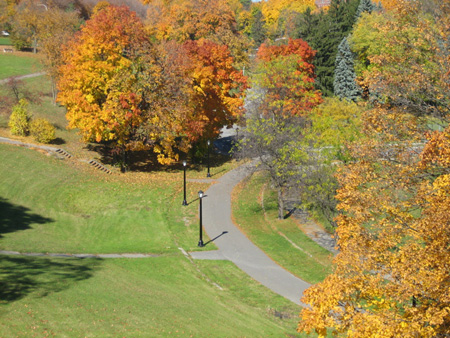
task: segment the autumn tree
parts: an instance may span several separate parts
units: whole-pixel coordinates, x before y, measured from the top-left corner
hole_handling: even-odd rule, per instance
[[[284,218],[284,200],[289,189],[294,185],[300,171],[299,166],[309,164],[309,145],[303,143],[305,128],[309,125],[307,116],[309,111],[321,102],[321,95],[314,88],[314,68],[311,64],[315,52],[302,40],[289,40],[287,44],[270,46],[263,44],[260,48],[258,54],[258,63],[253,80],[251,93],[248,100],[253,103],[247,107],[247,124],[244,137],[240,145],[241,153],[248,157],[255,157],[259,158],[262,168],[266,170],[278,195],[278,218]]]
[[[96,142],[113,142],[126,160],[126,151],[139,147],[150,147],[156,155],[160,163],[167,164],[177,160],[179,151],[187,152],[193,142],[216,136],[222,126],[233,123],[239,116],[242,103],[242,94],[246,87],[246,81],[242,74],[234,69],[232,57],[226,47],[202,40],[178,44],[174,42],[155,45],[150,42],[143,25],[132,12],[123,7],[109,6],[97,11],[63,51],[64,65],[60,67],[59,101],[66,106],[69,127],[79,129],[85,141]]]
[[[32,0],[24,0],[15,6],[13,15],[10,22],[12,27],[11,36],[11,41],[14,46],[18,50],[29,47],[33,47],[33,51],[36,52],[37,46],[40,22],[41,24],[40,15],[45,11],[45,7],[39,5]]]
[[[314,89],[314,67],[312,63],[315,53],[307,43],[300,39],[289,39],[287,44],[283,45],[268,45],[264,44],[260,47],[257,55],[259,62],[255,73],[254,80],[255,85],[263,90],[263,97],[260,109],[262,114],[272,117],[279,117],[298,116],[303,115],[312,108],[321,102],[321,96],[319,92]]]
[[[147,2],[149,7],[146,23],[151,35],[156,39],[160,41],[167,40],[175,40],[181,44],[189,40],[207,39],[219,44],[227,45],[234,58],[235,66],[241,68],[248,64],[248,58],[247,51],[250,46],[250,41],[238,31],[236,16],[237,15],[227,1],[197,0],[192,1],[188,0],[170,2],[157,0]]]
[[[397,6],[388,11],[363,15],[357,25],[350,41],[351,48],[358,54],[358,61],[356,66],[357,74],[361,82],[371,94],[373,98],[414,111],[420,115],[433,115],[441,119],[448,114],[449,96],[448,76],[449,68],[448,64],[449,56],[449,20],[450,6],[448,2],[428,1],[417,1],[415,2],[399,2]]]
[[[201,40],[197,41],[187,41],[183,46],[185,53],[191,61],[192,68],[188,69],[188,75],[192,82],[194,94],[191,99],[191,104],[194,108],[198,117],[190,123],[193,133],[201,137],[212,138],[218,136],[220,129],[226,125],[230,126],[238,120],[242,114],[243,98],[243,94],[247,87],[247,82],[245,76],[233,67],[233,59],[227,46],[216,44],[207,40]]]
[[[134,67],[132,57],[136,56],[137,50],[151,48],[147,39],[145,29],[134,14],[124,7],[109,6],[95,14],[67,45],[63,51],[63,58],[64,64],[60,68],[61,77],[58,86],[60,91],[58,95],[58,101],[67,107],[67,116],[70,128],[78,128],[85,141],[113,141],[123,148],[142,121],[143,116],[140,107],[140,98],[138,93],[129,90],[139,74]]]
[[[435,93],[442,94],[448,85],[446,78],[437,73],[424,84],[418,84],[412,74],[418,75],[425,71],[431,74],[442,66],[443,55],[438,54],[447,33],[448,3],[423,1],[405,3],[394,10],[380,14],[362,15],[360,23],[369,18],[376,20],[377,24],[368,27],[376,34],[382,31],[385,36],[379,50],[369,47],[364,51],[375,72],[384,66],[390,78],[372,79],[371,69],[367,69],[368,83],[377,95],[375,105],[364,113],[362,129],[367,138],[352,147],[353,160],[338,173],[340,188],[337,193],[340,215],[336,218],[339,253],[335,260],[335,271],[322,282],[306,290],[303,301],[311,306],[302,310],[299,331],[315,331],[325,338],[328,330],[338,337],[445,337],[449,335],[450,319],[449,277],[450,272],[448,243],[450,239],[449,220],[449,130],[426,132],[432,115],[444,120],[448,119],[445,100]],[[420,96],[419,89],[426,92],[427,98]],[[411,42],[407,47],[402,44],[407,41]],[[422,61],[420,69],[416,63]],[[437,58],[430,59],[435,53]]]
[[[305,121],[302,117],[296,116],[289,117],[279,120],[275,120],[271,118],[262,118],[254,113],[251,117],[247,118],[245,131],[242,139],[239,145],[239,155],[248,158],[258,159],[258,168],[267,172],[273,187],[277,192],[278,208],[278,218],[283,219],[285,215],[284,205],[284,201],[290,188],[294,186],[300,171],[298,166],[307,162],[308,158],[307,148],[302,142],[302,134],[304,130]]]
[[[61,54],[62,48],[79,28],[80,24],[80,20],[77,13],[73,11],[64,10],[57,7],[51,7],[42,15],[41,19],[39,33],[39,51],[44,55],[42,62],[45,68],[47,75],[51,80],[52,87],[53,103],[56,104],[56,100],[57,90],[56,86],[59,75],[59,68],[62,64],[62,58]]]
[[[301,13],[305,12],[308,8],[313,9],[315,8],[315,0],[299,0],[295,1],[281,0],[270,0],[262,3],[262,13],[265,19],[266,29],[269,36],[273,39],[284,36],[286,26],[286,22],[291,14],[292,13]]]
[[[383,111],[376,113],[372,112],[366,121],[371,140],[354,148],[355,162],[347,165],[339,174],[338,207],[341,213],[337,219],[337,233],[340,252],[335,261],[335,271],[321,283],[308,289],[303,300],[312,306],[302,311],[299,329],[307,331],[314,330],[325,337],[327,328],[335,330],[335,336],[362,337],[390,337],[394,336],[411,337],[439,337],[448,332],[449,319],[448,276],[450,270],[447,263],[450,257],[446,246],[450,236],[446,224],[450,214],[444,205],[448,204],[447,186],[445,182],[448,178],[448,169],[435,154],[434,144],[430,145],[422,154],[422,162],[417,155],[418,148],[412,143],[419,139],[413,115]],[[375,120],[382,116],[378,113],[383,113],[383,121]]]

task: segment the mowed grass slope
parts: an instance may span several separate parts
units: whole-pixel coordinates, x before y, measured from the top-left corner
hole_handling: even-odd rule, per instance
[[[182,207],[183,191],[183,174],[175,172],[132,173],[108,175],[92,168],[86,163],[75,160],[61,160],[38,151],[0,143],[0,236],[0,249],[24,252],[83,253],[167,253],[178,252],[179,245],[186,250],[197,250],[198,230],[197,192],[201,189],[205,190],[207,185],[203,183],[189,183],[187,193],[188,206]],[[215,248],[211,244],[208,249]]]
[[[3,51],[0,55],[0,80],[5,79],[9,77],[30,74],[42,71],[43,68],[38,58],[34,55],[30,53],[24,53],[18,52],[13,54],[11,53],[3,53]]]
[[[0,242],[0,248],[25,252],[67,252],[71,253],[150,252],[157,253],[167,251],[167,247],[173,246],[167,227],[162,216],[164,203],[173,191],[171,182],[162,178],[139,185],[135,182],[123,182],[105,174],[82,170],[83,164],[74,162],[72,167],[62,161],[32,150],[0,144],[0,152],[2,160],[0,164],[0,192],[2,217],[9,217],[1,226],[3,238]]]
[[[0,144],[0,198],[0,237],[0,248],[8,250],[52,252],[147,252],[160,253],[159,257],[139,259],[63,259],[42,257],[0,256],[0,337],[263,337],[299,336],[295,331],[299,307],[263,287],[244,274],[230,262],[208,262],[190,261],[181,254],[177,244],[188,250],[195,248],[197,237],[196,203],[181,207],[182,192],[179,188],[178,175],[171,173],[148,174],[140,176],[126,175],[109,176],[94,172],[81,163],[59,160],[33,150]],[[193,200],[198,187],[191,187],[188,199]]]
[[[111,259],[107,260],[93,259],[59,259],[4,256],[0,258],[0,280],[2,288],[0,295],[5,295],[5,288],[14,288],[16,296],[6,300],[2,299],[0,306],[0,336],[5,337],[287,337],[300,337],[295,331],[299,308],[281,297],[274,294],[252,280],[229,262],[207,262],[200,270],[181,255],[174,257],[165,257],[138,259]]]

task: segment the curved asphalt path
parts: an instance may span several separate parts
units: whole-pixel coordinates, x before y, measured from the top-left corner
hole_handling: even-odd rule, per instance
[[[203,200],[203,224],[205,231],[219,249],[219,251],[213,252],[190,252],[189,254],[195,259],[226,259],[231,261],[237,265],[240,269],[265,286],[295,303],[301,305],[305,305],[300,302],[304,290],[311,285],[296,277],[278,265],[248,239],[233,223],[231,216],[231,194],[234,187],[243,179],[250,174],[253,168],[253,164],[246,164],[231,171],[215,181],[215,182],[205,193]]]

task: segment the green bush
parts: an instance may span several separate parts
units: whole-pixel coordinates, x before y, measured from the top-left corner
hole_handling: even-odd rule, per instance
[[[24,136],[28,135],[29,131],[29,126],[31,118],[28,111],[28,103],[25,99],[21,99],[18,104],[15,105],[12,110],[8,125],[9,125],[11,134],[20,136]]]
[[[55,133],[55,128],[48,120],[41,118],[40,118],[33,120],[30,124],[30,132],[33,137],[37,142],[44,143],[49,143],[55,139],[56,138]]]

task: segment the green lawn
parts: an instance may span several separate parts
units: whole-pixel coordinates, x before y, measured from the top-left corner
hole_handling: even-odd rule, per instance
[[[20,55],[7,53],[0,53],[0,79],[4,79],[12,76],[23,75],[29,74],[42,71],[42,66],[38,58],[37,58],[32,54],[28,55],[24,53],[20,53]]]
[[[190,228],[190,222],[195,223],[196,205],[194,204],[180,210],[182,199],[182,174],[160,173],[130,173],[126,175],[110,176],[90,168],[85,164],[75,161],[62,161],[31,150],[0,144],[0,174],[2,181],[0,188],[0,207],[2,215],[13,215],[3,221],[3,237],[0,243],[0,248],[21,251],[41,252],[100,253],[123,252],[150,252],[154,253],[173,252],[178,250],[172,238],[172,231],[181,237],[181,245],[191,235],[193,249],[195,249],[195,230]],[[200,184],[190,183],[188,200],[194,200],[197,191],[207,186]],[[16,231],[16,226],[20,226],[22,231]]]
[[[0,46],[7,46],[11,45],[11,41],[9,37],[0,37]]]
[[[311,283],[316,283],[324,279],[331,271],[331,264],[332,254],[318,245],[303,233],[294,219],[290,218],[282,220],[277,220],[277,200],[275,192],[270,189],[267,184],[267,178],[264,173],[258,172],[238,186],[233,193],[233,216],[235,221],[252,241],[265,252],[275,261],[300,278]]]
[[[113,259],[107,260],[85,259],[58,259],[4,256],[0,258],[1,301],[0,306],[0,336],[5,337],[283,337],[300,337],[295,331],[299,307],[270,292],[250,279],[229,262],[200,262],[199,269],[181,255],[176,256],[142,259]],[[284,314],[281,320],[278,314]]]
[[[36,151],[8,145],[0,145],[0,176],[2,180],[0,187],[0,248],[6,250],[53,252],[150,252],[160,254],[160,257],[141,259],[64,259],[38,257],[0,256],[0,337],[29,337],[33,336],[80,337],[268,337],[297,336],[295,329],[300,308],[256,283],[229,262],[215,261],[189,261],[180,252],[179,247],[189,250],[197,249],[197,205],[193,203],[187,207],[181,207],[182,191],[178,173],[131,174],[110,176],[92,171],[81,163],[58,160]],[[207,188],[199,184],[189,188],[188,200],[193,200],[197,190]]]

